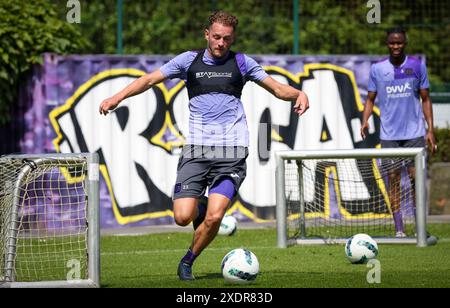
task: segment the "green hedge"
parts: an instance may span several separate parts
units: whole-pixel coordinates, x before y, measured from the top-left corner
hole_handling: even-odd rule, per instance
[[[87,42],[72,25],[57,17],[54,5],[49,1],[42,0],[22,1],[0,0],[0,115],[0,124],[6,123],[10,118],[10,108],[17,96],[19,84],[33,64],[42,63],[42,52],[52,52],[63,54],[78,52],[84,49],[88,46]]]

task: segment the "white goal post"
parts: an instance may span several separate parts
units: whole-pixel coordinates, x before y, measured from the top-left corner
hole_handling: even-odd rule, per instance
[[[423,247],[434,243],[435,237],[427,237],[426,224],[427,209],[425,180],[426,176],[425,151],[423,148],[388,148],[378,149],[280,151],[276,152],[276,206],[277,228],[277,245],[281,248],[296,244],[344,243],[348,238],[357,233],[366,233],[374,237],[378,243],[413,243]],[[405,234],[401,231],[401,236],[395,236],[398,223],[405,227]],[[402,219],[393,220],[393,213],[402,213],[404,211]],[[395,174],[399,175],[395,183]],[[404,208],[408,207],[408,214]]]
[[[50,154],[36,154],[8,155],[0,157],[0,288],[33,287],[100,287],[100,250],[99,195],[99,158],[97,153],[78,153],[68,154],[52,153]]]

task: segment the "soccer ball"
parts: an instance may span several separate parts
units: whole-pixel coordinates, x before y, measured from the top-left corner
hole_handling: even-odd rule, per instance
[[[373,239],[373,238],[366,234],[361,233],[353,236],[347,240],[345,247],[345,252],[348,259],[351,263],[358,264],[364,264],[370,259],[376,258],[378,254],[378,248],[377,244]]]
[[[232,235],[236,232],[237,228],[237,220],[233,216],[227,215],[222,219],[221,224],[218,233],[221,235],[227,235],[231,236]]]
[[[231,251],[224,257],[221,263],[221,267],[223,276],[226,281],[234,283],[249,283],[255,280],[259,272],[259,263],[257,257],[250,251],[246,249],[242,248],[238,248]]]

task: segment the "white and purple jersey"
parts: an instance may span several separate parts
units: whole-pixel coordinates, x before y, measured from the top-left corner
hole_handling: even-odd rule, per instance
[[[227,94],[214,92],[194,96],[189,102],[189,133],[187,137],[186,144],[213,146],[241,146],[248,147],[249,143],[249,136],[246,118],[241,100],[235,96]],[[177,56],[161,67],[160,70],[164,76],[170,79],[177,78],[181,79],[187,82],[187,74],[188,70],[198,53],[198,51],[188,51]],[[237,53],[236,56],[236,62],[243,77],[245,82],[250,81],[258,82],[264,80],[268,75],[260,65],[254,60],[246,55]],[[205,51],[202,60],[205,65],[220,65],[224,60],[212,58],[207,51]]]
[[[380,139],[385,140],[405,140],[414,139],[425,135],[425,123],[419,90],[429,88],[429,83],[425,64],[415,57],[407,56],[404,61],[399,67],[395,67],[388,58],[376,63],[371,66],[368,91],[377,93],[377,98],[376,103],[380,109],[380,116],[381,126]]]

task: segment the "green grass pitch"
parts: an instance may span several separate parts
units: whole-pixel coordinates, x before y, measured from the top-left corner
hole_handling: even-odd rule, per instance
[[[289,287],[293,288],[310,287],[379,287],[383,288],[398,287],[450,287],[450,224],[430,224],[428,230],[440,239],[437,245],[424,248],[419,248],[414,245],[379,245],[379,253],[378,257],[381,267],[380,283],[367,283],[367,274],[372,269],[364,265],[349,264],[344,252],[344,245],[293,246],[286,249],[276,248],[276,229],[238,230],[234,237],[218,236],[213,242],[196,260],[192,271],[197,280],[189,282],[179,281],[176,272],[178,263],[191,241],[192,233],[168,233],[133,236],[104,236],[101,240],[101,279],[102,287],[130,288],[135,287],[160,288],[280,288]],[[255,253],[260,263],[260,274],[252,284],[238,285],[227,283],[222,277],[220,270],[221,261],[224,255],[231,250],[240,247],[245,247]]]

